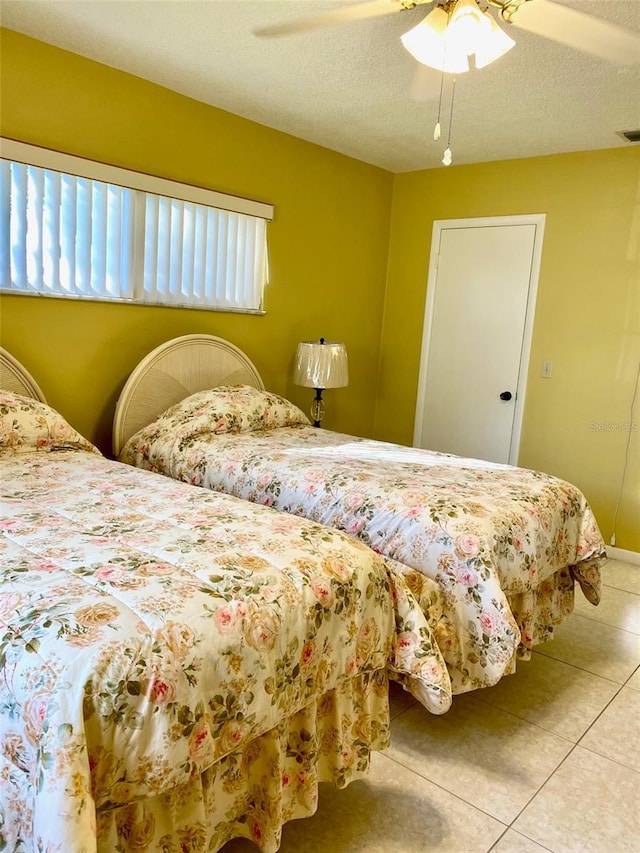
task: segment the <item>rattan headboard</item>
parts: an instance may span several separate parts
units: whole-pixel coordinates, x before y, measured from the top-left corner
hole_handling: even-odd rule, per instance
[[[36,399],[46,404],[46,400],[43,393],[36,382],[28,371],[22,366],[20,362],[11,355],[4,348],[0,347],[0,389],[10,391],[28,397]]]
[[[237,347],[221,338],[202,334],[193,334],[176,338],[159,346],[147,355],[134,370],[125,384],[116,407],[113,431],[113,451],[116,458],[127,440],[137,431],[148,424],[169,407],[198,391],[229,384],[245,384],[264,390],[264,385],[259,373],[248,357]]]

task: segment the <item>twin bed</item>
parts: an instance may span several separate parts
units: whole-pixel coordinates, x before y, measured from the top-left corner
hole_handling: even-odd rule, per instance
[[[114,450],[127,465],[106,459],[45,402],[40,387],[17,361],[0,349],[0,849],[47,853],[217,851],[233,837],[248,837],[265,853],[277,850],[284,822],[314,813],[321,780],[342,786],[367,772],[371,751],[385,749],[389,739],[388,678],[399,681],[433,714],[445,713],[453,694],[494,684],[572,611],[575,583],[597,604],[603,542],[585,498],[572,485],[535,472],[370,441],[312,428],[296,406],[266,391],[256,368],[240,350],[217,337],[193,335],[172,340],[147,356],[130,376],[119,401],[114,424]]]
[[[0,849],[54,853],[154,851],[217,851],[232,837],[250,837],[264,853],[277,850],[284,822],[313,813],[321,780],[343,786],[367,772],[371,751],[385,749],[389,739],[388,677],[396,678],[434,714],[446,712],[452,699],[449,676],[423,609],[397,568],[343,532],[107,460],[46,403],[37,383],[7,352],[0,352],[0,766]]]
[[[517,658],[527,658],[535,644],[551,639],[554,629],[573,609],[576,582],[593,605],[600,600],[600,567],[606,550],[595,519],[582,493],[571,484],[538,472],[363,439],[311,427],[305,415],[287,400],[266,392],[258,371],[247,356],[229,342],[208,335],[189,335],[165,343],[146,356],[132,373],[118,401],[114,425],[114,452],[125,463],[258,503],[347,532],[385,557],[388,565],[401,573],[421,604],[447,664],[454,694],[488,686],[514,671]]]

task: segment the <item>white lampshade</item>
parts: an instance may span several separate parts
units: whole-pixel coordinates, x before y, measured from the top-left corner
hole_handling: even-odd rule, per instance
[[[328,341],[306,341],[298,344],[295,362],[294,381],[297,385],[319,389],[344,387],[348,385],[348,367],[346,347],[343,343]]]

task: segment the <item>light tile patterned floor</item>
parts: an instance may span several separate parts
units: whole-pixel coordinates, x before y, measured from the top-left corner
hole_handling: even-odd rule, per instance
[[[392,744],[384,755],[374,755],[370,776],[341,791],[323,785],[318,812],[313,817],[286,825],[280,853],[416,853],[423,851],[465,853],[640,853],[640,566],[611,560],[603,569],[604,588],[602,605],[593,609],[577,591],[575,612],[560,629],[553,641],[540,647],[529,663],[520,663],[517,673],[492,688],[456,698],[451,712],[439,718],[430,715],[408,695],[394,689],[392,700]],[[235,841],[224,847],[224,853],[256,853],[250,842]]]

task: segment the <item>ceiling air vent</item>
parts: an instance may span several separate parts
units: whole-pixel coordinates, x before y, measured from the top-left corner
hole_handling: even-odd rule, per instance
[[[640,128],[639,130],[621,131],[617,132],[617,135],[629,142],[635,143],[640,142]]]

